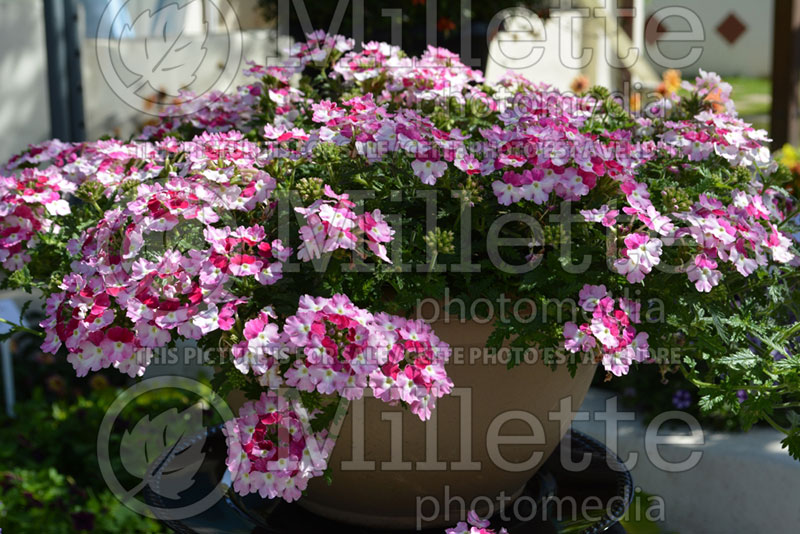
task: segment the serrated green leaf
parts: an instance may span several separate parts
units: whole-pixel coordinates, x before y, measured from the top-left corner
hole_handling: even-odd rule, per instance
[[[718,358],[719,362],[734,369],[753,369],[759,362],[760,358],[749,349],[744,349],[723,357]]]

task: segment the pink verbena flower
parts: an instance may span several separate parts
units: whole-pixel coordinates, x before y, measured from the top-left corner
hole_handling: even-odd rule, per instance
[[[392,404],[401,401],[407,404],[412,412],[416,414],[423,420],[429,419],[437,399],[449,393],[453,385],[452,380],[447,376],[445,365],[450,355],[450,346],[440,340],[427,323],[417,320],[409,320],[384,314],[377,314],[372,322],[386,339],[385,346],[389,347],[387,361],[370,374],[369,383],[376,397]]]
[[[579,294],[579,306],[588,312],[592,312],[597,306],[600,300],[609,295],[605,285],[600,285],[598,286],[586,284],[581,290]]]
[[[616,223],[616,217],[620,214],[619,210],[611,210],[608,205],[604,205],[597,209],[585,210],[579,211],[586,221],[589,222],[601,223],[604,227],[613,227]]]
[[[618,273],[626,275],[627,279],[630,283],[635,283],[642,282],[646,274],[650,273],[652,268],[660,262],[661,250],[662,243],[660,239],[652,238],[645,234],[635,233],[627,236],[624,240],[626,248],[622,251],[623,258],[619,259],[614,262],[614,267]]]
[[[586,352],[596,346],[596,340],[591,331],[586,325],[580,327],[576,324],[572,322],[567,322],[564,326],[565,348],[571,352]]]
[[[226,464],[231,476],[234,491],[243,496],[256,492],[263,498],[279,498],[291,502],[300,498],[310,479],[323,474],[334,442],[325,431],[315,432],[311,431],[309,415],[298,405],[291,405],[287,399],[272,391],[262,392],[260,400],[247,402],[240,408],[238,417],[225,423],[223,428],[228,450]]]
[[[445,534],[508,534],[505,528],[496,531],[489,528],[490,524],[489,520],[481,519],[473,509],[468,513],[467,522],[460,522],[453,528],[449,528],[445,530]]]
[[[394,231],[387,222],[379,209],[358,216],[353,210],[354,205],[347,194],[338,195],[326,184],[325,189],[326,199],[317,200],[307,208],[295,208],[296,211],[305,217],[306,223],[299,230],[302,242],[298,250],[298,258],[302,261],[310,261],[321,257],[323,253],[333,252],[340,249],[356,250],[359,243],[364,243],[370,251],[384,261],[390,263],[385,244],[391,242]]]
[[[303,300],[320,304],[318,311],[298,310],[297,314],[286,319],[284,332],[288,350],[297,354],[297,358],[285,375],[288,386],[307,391],[315,390],[323,394],[338,394],[350,399],[360,398],[367,383],[368,376],[387,360],[386,340],[380,331],[372,327],[372,314],[356,307],[343,295],[336,295],[332,298],[314,302],[309,296]]]
[[[456,159],[454,163],[456,167],[464,172],[469,175],[472,175],[480,173],[480,163],[475,156],[469,154],[465,154],[461,157]]]
[[[435,185],[437,179],[443,176],[447,169],[447,164],[445,161],[428,159],[417,159],[412,162],[412,169],[415,175],[420,178],[423,184],[430,185]]]
[[[379,208],[375,210],[364,214],[358,218],[358,226],[363,232],[366,237],[366,243],[369,249],[377,256],[387,263],[392,263],[387,254],[387,250],[385,244],[391,242],[394,234],[394,231],[386,221]]]
[[[717,269],[717,262],[711,260],[704,254],[700,254],[695,257],[694,264],[687,270],[687,274],[690,281],[694,282],[698,291],[703,292],[710,292],[713,287],[719,284],[721,274]]]
[[[637,331],[634,325],[640,323],[640,304],[625,298],[615,300],[609,296],[605,296],[605,287],[586,285],[581,293],[582,307],[592,307],[592,321],[579,325],[568,321],[564,326],[563,332],[565,340],[563,347],[571,353],[590,352],[595,353],[595,360],[602,362],[605,370],[617,376],[627,374],[632,361],[643,362],[649,359],[648,333]]]

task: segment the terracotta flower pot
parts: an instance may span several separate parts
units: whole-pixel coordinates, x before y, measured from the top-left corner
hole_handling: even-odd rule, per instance
[[[504,361],[493,363],[484,349],[492,327],[488,325],[439,321],[432,325],[438,335],[455,350],[448,371],[455,384],[454,394],[439,400],[433,420],[425,423],[403,408],[390,406],[371,397],[350,406],[329,464],[334,482],[329,486],[322,478],[312,479],[305,496],[298,502],[306,509],[323,517],[361,526],[404,529],[452,526],[473,506],[484,511],[499,498],[510,498],[519,494],[524,485],[553,451],[568,428],[568,422],[550,421],[547,414],[558,410],[562,399],[569,399],[572,411],[577,410],[589,388],[596,366],[581,365],[573,379],[564,364],[554,371],[539,360],[508,370]]]

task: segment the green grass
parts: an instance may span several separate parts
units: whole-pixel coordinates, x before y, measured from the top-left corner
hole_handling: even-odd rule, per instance
[[[727,77],[723,79],[734,87],[734,96],[740,96],[754,94],[770,94],[771,88],[771,80],[768,78],[744,77]]]
[[[767,78],[733,77],[724,79],[733,86],[732,97],[735,103],[740,116],[749,122],[753,122],[756,127],[763,128],[767,128],[769,121],[769,115],[771,107],[771,80]]]

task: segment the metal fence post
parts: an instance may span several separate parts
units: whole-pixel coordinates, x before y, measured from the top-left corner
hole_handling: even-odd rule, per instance
[[[13,364],[13,356],[10,346],[11,342],[10,338],[0,342],[0,369],[2,372],[2,385],[5,409],[6,413],[9,417],[15,417],[15,412],[14,407],[16,398],[14,385]],[[12,298],[7,297],[0,300],[0,317],[9,321],[16,321],[20,316],[20,308]],[[0,323],[0,333],[6,333],[12,329],[8,324]]]
[[[10,417],[15,417],[15,412],[14,408],[15,402],[15,394],[12,356],[9,345],[9,340],[0,342],[0,364],[2,368],[4,400],[6,414]]]
[[[83,104],[83,91],[81,77],[80,52],[81,37],[78,32],[79,18],[76,0],[43,0],[48,68],[48,76],[50,111],[52,136],[65,141],[81,141],[85,139],[85,128]]]

